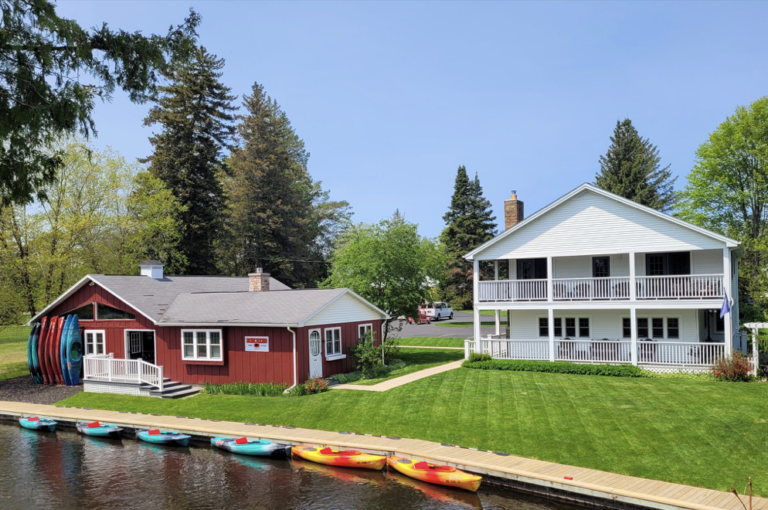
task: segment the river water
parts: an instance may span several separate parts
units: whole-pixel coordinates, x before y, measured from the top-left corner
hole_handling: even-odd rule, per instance
[[[468,508],[531,510],[575,510],[575,507],[524,496],[513,492],[481,487],[477,494],[425,484],[395,473],[326,467],[305,461],[265,460],[234,455],[204,446],[185,448],[155,446],[132,439],[112,440],[82,436],[70,429],[49,433],[30,431],[10,424],[0,424],[0,509],[143,509],[334,509],[435,509]]]

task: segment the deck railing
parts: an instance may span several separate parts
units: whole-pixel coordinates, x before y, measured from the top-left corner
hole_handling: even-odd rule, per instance
[[[540,360],[549,360],[549,344],[548,340],[507,340],[481,339],[482,352],[489,354],[496,359]]]
[[[684,299],[717,298],[723,297],[723,275],[713,274],[709,275],[687,275],[665,276],[637,276],[637,299]]]
[[[682,342],[638,341],[638,364],[665,365],[684,365],[709,366],[725,354],[724,343]]]
[[[604,278],[585,278],[553,279],[553,300],[559,301],[598,300],[624,300],[629,299],[630,295],[629,288],[629,277],[606,277]]]
[[[555,360],[560,361],[585,361],[597,363],[631,363],[631,341],[615,341],[577,340],[555,340]]]
[[[483,281],[479,282],[479,301],[546,301],[548,298],[547,288],[548,284],[546,279],[530,279],[528,280],[511,280]]]
[[[84,380],[132,383],[140,384],[145,383],[158,387],[161,392],[163,388],[163,367],[148,363],[140,359],[116,359],[109,355],[88,356],[84,357]]]

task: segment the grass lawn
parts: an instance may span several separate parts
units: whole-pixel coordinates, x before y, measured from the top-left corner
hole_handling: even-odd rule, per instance
[[[21,326],[0,326],[0,380],[13,378],[29,374],[27,359],[27,341],[31,327]]]
[[[768,465],[765,461],[768,448],[768,384],[707,382],[678,379],[642,379],[522,372],[482,371],[461,368],[426,378],[382,393],[338,390],[307,397],[245,397],[200,395],[189,399],[171,400],[105,394],[81,393],[59,403],[63,405],[304,427],[324,430],[393,435],[449,443],[631,475],[727,491],[732,486],[741,491],[751,474],[756,492],[768,496]]]
[[[489,316],[494,316],[495,311],[491,310],[481,310],[479,314]],[[462,310],[458,313],[473,314],[473,310]],[[504,313],[502,313],[502,316],[507,315]]]
[[[464,355],[464,351],[452,350],[426,349],[415,349],[401,348],[399,358],[404,361],[407,365],[402,368],[394,370],[384,377],[357,381],[350,384],[369,385],[376,384],[391,379],[436,366],[463,359]]]
[[[474,322],[450,321],[446,322],[441,321],[431,323],[436,326],[443,327],[472,327]],[[495,322],[481,321],[481,327],[495,327]],[[501,326],[506,327],[507,323],[506,319],[499,322]]]
[[[464,347],[464,339],[458,338],[423,337],[406,337],[398,339],[398,343],[401,345],[418,346],[445,347]]]

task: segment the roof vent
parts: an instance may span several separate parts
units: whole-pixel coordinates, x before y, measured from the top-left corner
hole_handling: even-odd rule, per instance
[[[157,280],[161,280],[164,278],[163,271],[163,263],[159,261],[155,260],[148,260],[143,262],[139,265],[140,269],[140,274],[143,276],[148,276],[152,278]]]

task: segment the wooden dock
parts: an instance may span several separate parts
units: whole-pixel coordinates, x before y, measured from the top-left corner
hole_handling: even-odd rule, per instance
[[[6,417],[41,416],[53,418],[64,422],[97,421],[132,428],[157,427],[175,430],[199,437],[223,436],[261,438],[287,444],[307,444],[353,448],[375,453],[393,454],[453,465],[461,469],[528,486],[537,486],[545,492],[566,493],[573,495],[575,501],[603,501],[606,507],[636,506],[655,509],[740,510],[745,509],[732,493],[645,479],[507,455],[440,444],[422,440],[324,431],[308,429],[135,413],[64,407],[0,401],[0,414]],[[755,497],[752,501],[752,510],[768,510],[768,499]],[[742,497],[746,505],[748,498]]]

